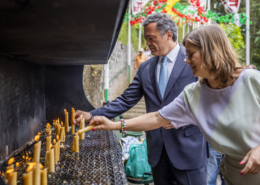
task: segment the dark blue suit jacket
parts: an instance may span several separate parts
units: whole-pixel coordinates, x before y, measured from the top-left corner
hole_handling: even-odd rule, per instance
[[[133,81],[123,94],[110,103],[100,108],[91,111],[92,116],[101,115],[105,116],[109,118],[113,118],[129,110],[144,96],[146,105],[146,112],[153,112],[157,111],[174,100],[183,90],[185,86],[198,80],[194,77],[190,68],[184,61],[187,56],[184,48],[181,46],[174,66],[167,85],[164,98],[162,99],[160,94],[156,76],[158,57],[154,57],[142,63],[141,64]],[[146,132],[149,164],[153,167],[157,165],[161,155],[163,143],[165,147],[170,160],[175,168],[185,170],[196,169],[202,167],[206,164],[207,153],[206,146],[206,142],[200,130],[197,126],[189,125],[178,129],[171,129],[167,130],[163,128],[160,128]]]

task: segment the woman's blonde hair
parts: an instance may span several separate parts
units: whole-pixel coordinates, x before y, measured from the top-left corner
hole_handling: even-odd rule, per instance
[[[220,80],[221,86],[225,86],[228,80],[231,79],[235,81],[239,75],[237,69],[241,69],[238,59],[237,55],[232,46],[227,36],[221,26],[217,25],[207,25],[198,28],[187,34],[183,41],[184,47],[188,43],[200,48],[201,54],[201,59],[203,64],[205,68],[209,70],[209,73],[214,75],[216,80]],[[207,79],[201,77],[200,82],[203,83],[208,83]]]

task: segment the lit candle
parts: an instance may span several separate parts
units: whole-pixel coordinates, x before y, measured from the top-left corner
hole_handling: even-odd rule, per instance
[[[34,172],[30,171],[27,173],[23,174],[23,185],[32,185],[33,180],[32,175],[32,173]]]
[[[15,171],[11,173],[10,173],[8,177],[8,184],[11,185],[17,185],[17,172]]]
[[[41,185],[47,185],[47,168],[46,168],[42,170],[41,171]]]
[[[66,133],[69,132],[69,116],[67,111],[65,110],[67,109],[64,109],[65,113],[65,131]]]
[[[58,123],[56,127],[57,131],[56,129],[56,135],[60,135],[60,131],[61,125],[59,124]]]
[[[72,108],[71,115],[71,135],[74,135],[75,133],[75,127],[74,123],[75,117],[75,112],[74,108]]]
[[[83,115],[81,115],[80,129],[83,129],[85,126],[85,118],[84,120]],[[85,138],[85,133],[81,133],[80,135],[79,133],[79,138],[80,140],[84,140]]]
[[[14,172],[14,165],[11,165],[7,167],[6,174],[5,176],[7,180],[9,179],[9,175]],[[9,167],[9,168],[8,169],[8,167]]]
[[[58,162],[58,145],[56,143],[56,139],[53,140],[54,156],[54,160],[55,166]]]
[[[40,185],[41,181],[40,176],[40,166],[37,162],[37,164],[33,166],[33,185]]]
[[[79,151],[79,137],[77,133],[76,134],[74,137],[74,152],[78,153]]]
[[[48,171],[51,173],[55,171],[54,164],[54,150],[52,147],[51,149],[48,154],[49,154],[48,157],[48,161],[49,167]]]
[[[58,162],[60,158],[60,143],[59,136],[56,137],[57,141],[57,145],[56,143],[58,150]]]
[[[60,137],[61,142],[65,142],[65,127],[64,129],[63,124],[61,121],[60,133],[59,137]]]
[[[46,139],[46,151],[49,151],[50,150],[50,146],[52,138],[51,134],[50,136],[47,136]]]
[[[34,146],[34,156],[33,161],[37,163],[39,163],[40,159],[40,155],[41,145],[41,141],[37,142]]]

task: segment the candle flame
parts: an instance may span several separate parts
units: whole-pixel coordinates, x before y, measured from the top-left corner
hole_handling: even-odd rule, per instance
[[[28,166],[29,165],[27,169],[26,168],[26,172],[27,172],[31,171],[34,165],[36,165],[36,162],[28,162]]]
[[[61,126],[63,126],[63,122],[61,120]]]
[[[58,124],[59,122],[59,117],[58,119]]]
[[[46,128],[50,128],[50,124],[48,122],[46,125]]]
[[[74,108],[71,109],[74,110]]]
[[[78,133],[78,132],[76,132],[75,134],[77,137]]]
[[[41,132],[38,132],[38,135],[41,135]]]
[[[83,115],[82,113],[80,117],[81,119],[82,121]]]
[[[52,144],[50,144],[50,150],[52,148]]]
[[[65,149],[64,148],[64,145],[62,144],[61,143],[61,148]]]
[[[13,164],[14,160],[14,158],[10,158],[8,161],[8,165],[9,165]]]
[[[65,114],[67,112],[65,108],[64,110]]]
[[[41,136],[37,135],[34,137],[34,139],[36,142],[39,141],[40,137]]]
[[[4,177],[5,177],[5,175],[3,171],[1,176]]]
[[[10,173],[14,172],[14,169],[10,169],[6,171],[6,173]]]
[[[39,164],[40,168],[40,169],[44,169],[43,165],[41,163]]]
[[[56,135],[56,139],[58,142],[59,138],[59,135]]]
[[[20,166],[19,162],[16,162],[16,167],[19,167]]]
[[[56,144],[56,139],[53,139],[53,144]]]
[[[26,160],[28,160],[28,158],[30,157],[26,156]]]
[[[22,156],[23,159],[25,159],[25,156]]]
[[[51,129],[48,135],[51,135],[52,131]]]

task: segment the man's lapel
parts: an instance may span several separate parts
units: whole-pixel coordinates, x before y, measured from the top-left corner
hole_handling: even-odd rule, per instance
[[[159,57],[157,56],[155,56],[153,61],[151,61],[150,68],[149,72],[152,85],[154,89],[155,94],[157,95],[160,101],[162,101],[162,99],[159,89],[157,81],[157,75],[156,77],[157,71],[156,72],[157,68],[157,65]]]
[[[168,95],[173,86],[180,74],[184,67],[186,63],[185,64],[184,60],[186,57],[185,47],[184,49],[181,45],[180,48],[178,55],[170,76],[168,82],[167,86],[165,91],[164,98]]]

